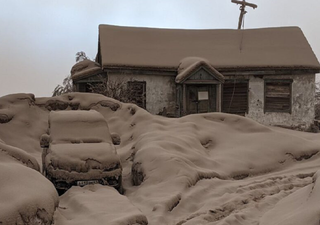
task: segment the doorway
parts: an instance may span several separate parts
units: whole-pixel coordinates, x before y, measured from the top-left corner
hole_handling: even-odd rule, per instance
[[[189,84],[191,85],[186,85],[186,98],[187,104],[186,106],[187,114],[205,113],[210,112],[216,112],[217,110],[217,85],[213,84]]]

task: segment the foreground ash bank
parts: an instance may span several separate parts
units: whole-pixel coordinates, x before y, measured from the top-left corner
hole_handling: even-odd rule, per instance
[[[71,70],[73,82],[78,92],[85,92],[90,91],[90,86],[100,82],[102,77],[110,82],[118,82],[125,83],[132,93],[130,95],[132,102],[154,114],[160,114],[172,117],[178,117],[190,114],[210,112],[222,112],[238,114],[254,119],[266,125],[278,125],[307,130],[313,123],[315,113],[314,108],[315,76],[320,70],[320,65],[301,29],[297,27],[289,27],[236,30],[227,29],[215,30],[193,30],[123,27],[107,25],[99,25],[99,31],[98,52],[95,61],[85,60],[76,64]]]

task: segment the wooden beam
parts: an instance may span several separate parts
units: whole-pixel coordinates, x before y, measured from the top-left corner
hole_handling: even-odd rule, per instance
[[[188,80],[183,83],[188,84],[220,84],[222,83],[216,80]]]
[[[252,3],[249,3],[244,0],[243,1],[235,0],[231,0],[232,3],[238,4],[242,5],[240,7],[240,14],[238,24],[238,29],[242,29],[241,28],[243,21],[244,15],[248,12],[245,9],[246,6],[251,7],[254,9],[257,8],[257,5]]]
[[[232,0],[233,3],[240,4],[242,5],[251,7],[255,9],[256,7],[257,9],[257,5],[252,3],[249,3],[244,1]]]

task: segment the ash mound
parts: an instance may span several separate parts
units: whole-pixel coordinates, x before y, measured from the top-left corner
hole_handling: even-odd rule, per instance
[[[311,134],[265,126],[247,118],[223,113],[211,113],[191,115],[180,118],[168,118],[152,115],[135,105],[121,102],[96,94],[72,93],[52,98],[36,98],[31,94],[19,94],[0,97],[0,136],[1,140],[0,149],[9,148],[13,151],[0,151],[7,156],[0,161],[0,166],[7,169],[0,169],[0,186],[0,196],[14,196],[16,201],[9,201],[7,197],[0,206],[0,220],[4,224],[30,224],[31,218],[41,220],[43,224],[218,224],[315,224],[319,221],[320,207],[315,204],[318,194],[318,179],[320,140],[318,134]],[[123,184],[126,194],[120,195],[111,188],[99,185],[87,186],[83,188],[73,187],[58,199],[53,186],[39,173],[41,165],[41,149],[39,143],[41,135],[48,130],[48,113],[53,110],[91,110],[99,111],[107,120],[110,131],[117,140],[116,150],[121,159],[123,170]],[[14,221],[16,215],[26,218]],[[25,197],[26,190],[30,191],[29,198]],[[40,209],[45,209],[46,213],[41,213]],[[9,218],[5,215],[14,215]],[[27,208],[31,210],[20,211]]]

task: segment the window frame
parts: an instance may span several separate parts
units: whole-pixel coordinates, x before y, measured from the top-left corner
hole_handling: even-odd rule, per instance
[[[135,104],[140,107],[144,109],[146,109],[146,90],[147,92],[146,87],[146,81],[130,80],[131,81],[127,81],[127,88],[128,88],[130,92],[132,91],[130,88],[130,85],[135,83],[137,84],[141,84],[143,89],[142,104],[143,105],[138,105],[136,102],[132,104]],[[132,100],[133,99],[130,99],[130,103]],[[130,95],[132,94],[130,93]]]
[[[293,98],[292,91],[292,87],[293,79],[265,79],[264,82],[264,113],[287,113],[291,114],[292,112],[292,96]],[[267,107],[267,83],[280,83],[289,84],[289,104],[289,108],[285,110],[281,110],[269,109]],[[275,98],[277,97],[272,97]]]
[[[226,79],[224,83],[222,84],[221,95],[221,112],[226,113],[239,115],[243,115],[244,116],[247,112],[248,114],[249,108],[249,79]],[[246,109],[243,113],[242,111],[234,112],[225,110],[224,105],[225,92],[224,88],[225,89],[224,85],[227,84],[240,84],[238,83],[246,84],[247,86],[246,95],[247,93],[246,100]]]

